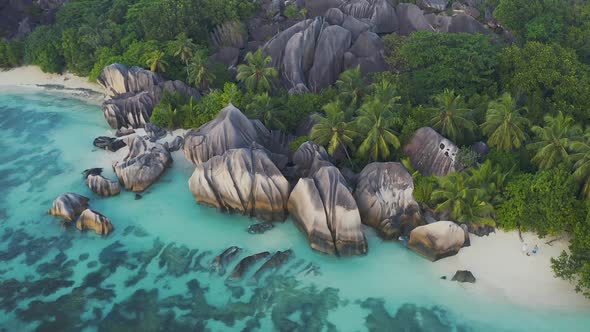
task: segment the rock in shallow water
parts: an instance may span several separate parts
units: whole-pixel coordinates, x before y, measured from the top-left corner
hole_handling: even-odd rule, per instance
[[[388,239],[396,239],[402,235],[408,236],[413,229],[422,223],[419,206],[413,196],[414,185],[412,176],[401,163],[392,162],[386,163],[371,163],[365,167],[358,177],[357,186],[354,194],[363,223],[378,230],[380,235]]]
[[[456,281],[462,283],[468,282],[469,283],[475,283],[476,279],[470,271],[464,270],[458,270],[455,274],[452,279],[452,281]]]
[[[457,254],[464,243],[465,239],[465,232],[460,226],[450,221],[440,221],[434,223],[418,227],[413,230],[410,235],[410,239],[407,246],[412,250],[432,261],[434,261]]]
[[[114,228],[110,220],[106,217],[98,212],[94,211],[90,209],[85,209],[82,213],[76,222],[76,228],[82,231],[89,230],[93,230],[99,235],[107,235],[111,233]]]
[[[106,197],[111,196],[118,195],[120,192],[120,185],[118,181],[114,181],[106,178],[99,174],[89,174],[86,179],[86,183],[91,190],[98,195]]]
[[[247,273],[249,268],[257,262],[270,256],[270,253],[267,251],[248,256],[242,259],[234,268],[228,277],[228,281],[237,281],[243,278],[246,273]]]
[[[274,226],[273,223],[269,222],[263,222],[259,223],[253,224],[248,227],[248,233],[253,234],[262,234],[275,227]]]
[[[76,219],[84,210],[88,208],[89,198],[75,193],[64,193],[57,198],[53,203],[52,208],[48,212],[52,215],[64,218],[68,222]]]
[[[347,187],[346,182],[336,167],[332,166],[323,166],[310,178],[301,178],[291,193],[288,204],[288,210],[297,224],[305,233],[312,248],[325,253],[346,256],[367,254],[367,242],[362,230],[361,220],[357,205],[352,195]]]
[[[93,140],[93,145],[99,148],[109,151],[115,152],[122,148],[126,145],[122,140],[105,136],[100,136]]]
[[[263,150],[253,148],[229,150],[221,156],[215,156],[205,163],[197,165],[189,181],[189,187],[197,202],[218,208],[227,211],[234,211],[266,221],[284,220],[286,216],[286,208],[289,192],[289,184],[275,165],[271,161]]]
[[[267,274],[272,273],[277,271],[284,265],[294,256],[293,251],[290,249],[283,251],[278,251],[255,272],[252,278],[253,281],[257,282],[262,280]]]
[[[223,251],[223,252],[215,257],[212,261],[210,265],[210,270],[220,275],[225,274],[226,268],[233,258],[237,256],[241,251],[242,249],[236,246],[231,246]]]

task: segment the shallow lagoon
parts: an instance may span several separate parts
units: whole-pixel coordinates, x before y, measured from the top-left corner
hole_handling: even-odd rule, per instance
[[[227,215],[195,203],[186,183],[193,169],[180,152],[173,153],[173,167],[137,201],[130,191],[108,199],[98,198],[85,186],[81,173],[86,168],[103,167],[108,178],[115,178],[110,166],[116,155],[92,147],[94,137],[111,133],[98,107],[66,96],[30,90],[17,93],[0,91],[0,274],[0,330],[15,331],[41,330],[46,331],[204,330],[219,331],[239,330],[359,331],[585,331],[590,325],[590,315],[586,310],[520,307],[498,298],[470,297],[462,285],[439,279],[429,263],[396,243],[382,241],[366,228],[369,245],[369,256],[343,259],[322,255],[311,250],[302,234],[289,220],[264,234],[251,235],[245,230],[254,220],[236,215]],[[259,252],[292,249],[295,254],[287,266],[257,283],[250,278],[255,269],[251,269],[244,281],[231,285],[225,283],[226,276],[209,272],[209,261],[232,244],[243,248],[240,258]],[[110,217],[116,232],[105,238],[61,226],[59,221],[46,213],[54,198],[67,190],[91,197],[91,207]],[[230,271],[237,262],[235,258],[229,266]]]

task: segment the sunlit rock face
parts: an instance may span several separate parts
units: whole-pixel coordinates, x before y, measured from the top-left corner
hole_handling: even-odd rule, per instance
[[[122,64],[114,63],[104,68],[98,79],[98,83],[104,88],[110,98],[105,101],[102,106],[104,116],[110,126],[115,129],[130,127],[135,128],[143,127],[148,123],[154,107],[160,100],[165,92],[182,94],[188,97],[199,98],[200,96],[199,92],[181,81],[175,81],[165,80],[155,73],[139,67],[128,67]]]
[[[393,162],[385,163],[372,163],[366,166],[358,176],[356,189],[354,194],[363,223],[376,229],[382,237],[389,239],[396,239],[401,235],[408,235],[416,227],[422,223],[419,206],[413,196],[414,185],[412,176],[401,163]]]
[[[108,179],[99,174],[89,174],[87,178],[86,177],[86,182],[88,186],[92,191],[98,195],[106,197],[118,195],[121,191],[119,182]]]
[[[325,253],[343,256],[360,255],[367,253],[367,242],[362,230],[360,214],[356,203],[344,179],[337,168],[333,166],[324,166],[308,178],[301,178],[291,193],[288,204],[289,212],[301,230],[305,233],[312,248]]]
[[[63,218],[65,221],[70,222],[75,220],[88,206],[89,198],[75,193],[64,193],[54,200],[53,204],[51,208],[48,212],[49,214]]]
[[[252,148],[230,149],[222,155],[213,157],[204,163],[198,164],[189,180],[189,187],[197,202],[218,208],[230,212],[234,211],[266,221],[283,221],[286,217],[286,209],[289,192],[289,184],[275,165],[266,154],[264,150]]]
[[[289,138],[284,134],[278,131],[269,131],[260,121],[248,119],[241,111],[231,104],[230,104],[222,110],[215,119],[205,124],[197,129],[191,129],[185,134],[184,141],[184,153],[186,158],[196,165],[203,163],[215,156],[221,156],[227,151],[232,149],[247,148],[251,147],[265,150],[268,156],[275,164],[280,169],[284,168],[289,158],[283,154],[288,148]]]
[[[407,247],[428,259],[433,261],[457,254],[464,243],[466,238],[466,233],[460,226],[450,221],[441,221],[418,227],[411,232],[410,239]]]
[[[404,152],[409,156],[412,167],[418,170],[424,175],[434,175],[443,176],[455,171],[455,160],[459,149],[454,143],[441,135],[429,126],[418,129],[408,144],[404,148]]]
[[[111,233],[114,229],[114,228],[110,220],[105,216],[95,211],[90,209],[86,209],[80,215],[76,222],[76,228],[82,231],[90,230],[94,231],[97,235],[107,235]]]
[[[129,147],[128,155],[121,161],[114,164],[113,168],[120,182],[126,189],[138,192],[144,191],[158,179],[168,167],[172,161],[170,153],[163,145],[146,141],[137,135],[125,137],[126,142]]]

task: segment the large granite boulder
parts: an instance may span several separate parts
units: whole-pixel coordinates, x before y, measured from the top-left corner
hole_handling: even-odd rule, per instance
[[[119,194],[121,190],[119,182],[108,179],[99,174],[89,174],[86,178],[86,182],[91,191],[98,195],[106,197],[110,196],[114,196]]]
[[[422,10],[417,6],[413,4],[405,3],[401,3],[396,6],[396,11],[398,18],[399,26],[398,33],[402,35],[408,35],[413,32],[418,31],[424,30],[429,31],[434,31],[434,29],[428,21],[425,16]]]
[[[184,141],[184,154],[188,160],[197,165],[206,162],[212,157],[222,155],[228,150],[240,148],[249,148],[254,144],[259,147],[263,147],[273,149],[266,152],[280,170],[286,165],[288,158],[280,153],[284,150],[282,145],[288,146],[288,140],[282,141],[281,147],[272,140],[279,140],[278,138],[272,139],[272,132],[265,128],[260,121],[248,119],[241,111],[231,104],[224,108],[215,119],[205,124],[197,129],[191,129],[185,134]]]
[[[90,230],[94,230],[96,234],[101,235],[107,235],[111,233],[114,228],[110,220],[106,217],[98,212],[94,211],[90,209],[85,209],[78,218],[76,222],[76,228],[81,231]]]
[[[345,69],[360,67],[361,73],[365,75],[372,73],[385,71],[387,69],[387,65],[384,59],[384,46],[380,37],[376,34],[370,31],[366,31],[360,34],[352,46],[344,55],[344,65]]]
[[[452,17],[450,24],[448,28],[448,32],[455,33],[468,33],[473,34],[477,33],[486,34],[490,32],[485,26],[473,17],[469,15],[465,14],[459,14]]]
[[[322,30],[318,38],[314,58],[313,64],[308,75],[308,87],[313,91],[318,92],[328,87],[337,80],[338,76],[344,69],[344,53],[350,48],[352,40],[352,35],[350,31],[340,26],[329,26]]]
[[[363,223],[376,229],[386,239],[396,239],[401,235],[409,235],[411,231],[422,223],[419,206],[413,195],[414,186],[412,176],[400,162],[387,162],[385,163],[372,163],[366,166],[358,176],[357,185],[354,195]]]
[[[314,171],[314,162],[317,160],[322,161],[329,162],[329,156],[325,149],[321,146],[311,141],[307,141],[302,144],[296,151],[293,156],[293,162],[296,168],[296,172],[299,177],[309,177],[314,174],[310,174]]]
[[[417,0],[416,3],[420,9],[421,9],[427,12],[440,12],[445,10],[448,4],[449,0]]]
[[[409,156],[412,167],[418,170],[424,175],[434,175],[443,176],[455,171],[455,159],[459,149],[455,144],[441,135],[429,126],[418,129],[408,144],[404,148],[404,152]]]
[[[453,222],[449,221],[441,221],[415,228],[411,233],[407,246],[412,250],[432,261],[434,261],[457,254],[460,249],[463,245],[465,240],[465,232],[460,226]]]
[[[275,165],[269,158],[264,150],[253,148],[241,148],[226,151],[223,155],[210,158],[207,162],[198,164],[189,180],[189,187],[197,202],[218,208],[230,212],[234,211],[266,221],[284,220],[286,216],[286,210],[289,193],[289,184]]]
[[[367,254],[367,242],[362,230],[361,219],[355,200],[350,192],[344,179],[337,168],[333,166],[325,166],[318,170],[311,178],[301,178],[291,193],[288,203],[289,212],[297,224],[306,235],[311,247],[316,250],[329,254],[344,256]]]
[[[166,81],[157,74],[145,69],[138,67],[128,67],[124,65],[115,63],[104,68],[98,79],[98,83],[106,90],[110,97],[103,103],[102,108],[105,118],[111,127],[115,129],[130,127],[135,128],[144,127],[149,120],[154,107],[160,100],[165,92],[182,94],[188,97],[199,98],[200,96],[199,92],[184,83],[180,81]]]
[[[59,197],[55,199],[51,208],[48,213],[55,216],[62,217],[65,221],[70,222],[76,219],[84,210],[88,208],[89,198],[75,193],[68,192],[60,195]]]
[[[120,183],[127,189],[136,192],[144,191],[160,177],[172,161],[171,155],[165,147],[158,143],[154,143],[146,141],[137,135],[133,135],[125,138],[129,147],[128,155],[120,162],[116,162],[113,167]]]

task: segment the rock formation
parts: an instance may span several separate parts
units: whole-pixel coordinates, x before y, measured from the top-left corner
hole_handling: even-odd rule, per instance
[[[462,283],[468,282],[469,283],[475,283],[476,279],[470,271],[466,270],[457,270],[455,274],[451,280],[456,281]]]
[[[123,140],[122,140],[115,138],[104,136],[100,136],[96,138],[95,138],[93,142],[94,146],[108,151],[115,152],[122,148],[126,146],[126,145]]]
[[[144,127],[149,120],[154,107],[160,100],[164,92],[179,93],[189,97],[200,98],[199,92],[180,81],[167,81],[163,79],[157,74],[139,67],[128,67],[124,65],[115,63],[104,68],[98,79],[98,83],[105,89],[111,98],[105,101],[102,106],[103,113],[107,121],[112,128],[117,129],[124,127],[131,127],[135,128]]]
[[[162,145],[170,152],[174,152],[179,150],[183,148],[184,144],[184,138],[180,136],[176,136],[171,143],[167,142],[166,142]]]
[[[329,156],[325,149],[317,144],[311,141],[307,141],[302,144],[296,151],[293,156],[293,162],[295,166],[298,177],[308,177],[317,170],[313,165],[318,166],[319,163],[324,162],[325,165],[329,165]]]
[[[242,112],[231,104],[230,104],[222,110],[216,118],[197,129],[191,129],[185,134],[184,141],[184,152],[187,159],[197,165],[206,162],[212,157],[222,155],[227,151],[231,149],[257,147],[271,149],[266,151],[269,157],[279,169],[283,169],[287,162],[288,158],[280,153],[288,147],[289,139],[284,139],[275,135],[284,136],[278,132],[270,131],[264,127],[260,121],[248,119]]]
[[[429,126],[418,129],[408,144],[404,148],[404,152],[409,156],[412,167],[418,170],[424,175],[434,175],[443,176],[455,171],[455,161],[456,155],[459,149],[455,144],[441,135]]]
[[[284,220],[286,216],[286,209],[289,192],[289,184],[278,169],[263,150],[255,148],[230,149],[222,155],[213,157],[204,163],[198,164],[189,180],[189,187],[197,202],[218,208],[224,211],[234,211],[266,221]]]
[[[235,246],[231,246],[226,249],[220,254],[215,257],[212,261],[210,265],[210,270],[220,275],[225,274],[226,268],[233,258],[237,256],[241,252],[241,248]]]
[[[278,251],[256,271],[252,277],[252,280],[256,282],[260,281],[265,276],[270,273],[277,271],[281,267],[287,263],[293,256],[293,251],[289,249],[284,251]]]
[[[266,251],[251,255],[244,258],[237,264],[228,277],[228,281],[237,281],[243,278],[246,273],[248,272],[249,268],[257,262],[267,258],[271,254]]]
[[[128,155],[120,162],[115,163],[113,167],[120,183],[127,189],[137,192],[143,191],[146,189],[160,177],[172,161],[170,154],[161,144],[155,143],[147,142],[141,137],[134,135],[125,138],[129,147]]]
[[[111,233],[114,228],[111,222],[108,218],[101,214],[97,212],[90,209],[85,209],[78,218],[76,222],[76,228],[82,231],[89,230],[93,230],[99,235],[107,235]]]
[[[65,221],[70,222],[75,220],[84,210],[88,208],[89,198],[75,193],[64,193],[54,200],[52,207],[48,212],[50,214],[55,216],[62,217]]]
[[[119,182],[108,179],[99,174],[89,174],[86,178],[86,182],[88,186],[92,191],[98,195],[106,197],[118,195],[121,191]]]
[[[422,223],[419,206],[413,196],[414,185],[412,176],[401,163],[393,162],[385,163],[372,163],[366,166],[358,176],[357,186],[354,194],[363,223],[378,230],[381,236],[388,239],[396,239],[401,235],[409,235],[411,231]]]
[[[413,230],[410,235],[410,239],[407,246],[412,250],[432,261],[457,254],[460,249],[463,245],[465,240],[465,232],[460,226],[450,221],[440,221],[434,223],[418,227]]]
[[[355,201],[338,169],[333,166],[324,166],[308,178],[301,178],[291,193],[288,204],[289,212],[297,224],[307,236],[310,246],[314,249],[325,253],[346,256],[367,254],[367,242],[362,230],[360,215]]]

